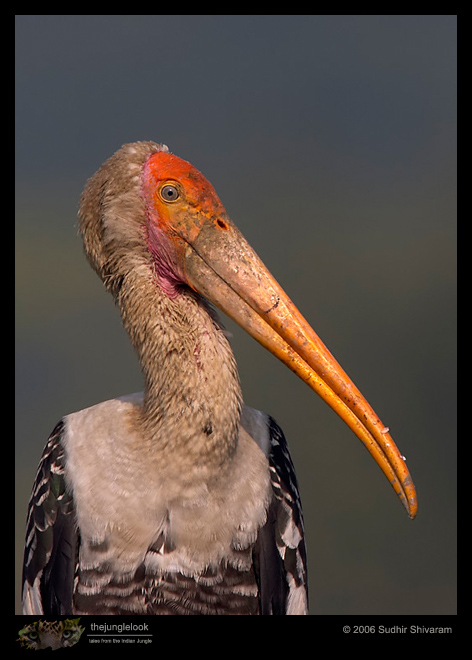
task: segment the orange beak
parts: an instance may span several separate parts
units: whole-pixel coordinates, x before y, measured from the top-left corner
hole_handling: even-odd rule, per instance
[[[387,477],[411,518],[415,517],[417,510],[417,499],[414,485],[404,460],[386,428],[360,392],[270,273],[230,219],[212,187],[204,177],[188,163],[170,154],[156,154],[151,161],[150,174],[146,180],[153,184],[146,188],[156,210],[156,223],[160,224],[172,246],[182,276],[192,288],[207,298],[230,317],[309,385],[344,421],[363,443]],[[175,185],[179,196],[176,202],[163,203],[161,190],[166,183]]]
[[[411,518],[415,517],[417,510],[417,499],[414,485],[404,460],[386,428],[360,392],[267,269],[236,227],[225,217],[223,228],[216,223],[205,223],[195,239],[187,245],[185,256],[185,271],[189,284],[223,311],[302,379],[336,412],[363,443],[387,477]]]

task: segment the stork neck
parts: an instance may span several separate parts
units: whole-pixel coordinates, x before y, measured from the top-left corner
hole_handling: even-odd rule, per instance
[[[140,420],[145,438],[156,452],[172,452],[174,461],[179,454],[182,461],[192,465],[218,468],[233,456],[237,442],[242,402],[242,397],[235,358],[228,341],[214,313],[203,298],[189,289],[184,290],[173,298],[169,297],[161,287],[153,274],[136,269],[125,278],[118,299],[124,324],[138,353],[145,380],[144,401]]]

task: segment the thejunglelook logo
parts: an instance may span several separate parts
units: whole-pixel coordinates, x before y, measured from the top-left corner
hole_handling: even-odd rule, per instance
[[[31,649],[38,650],[49,648],[56,650],[61,648],[73,646],[77,643],[85,629],[79,625],[80,618],[49,622],[40,620],[29,625],[20,630],[18,641],[24,646]]]

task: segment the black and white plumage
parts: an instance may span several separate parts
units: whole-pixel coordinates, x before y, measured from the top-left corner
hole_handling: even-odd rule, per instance
[[[140,361],[144,378],[144,392],[112,399],[64,417],[49,438],[38,471],[28,512],[23,581],[24,613],[31,614],[233,614],[307,615],[306,561],[302,514],[295,474],[283,433],[272,418],[244,405],[234,356],[223,328],[208,300],[225,312],[299,376],[335,410],[365,444],[387,476],[412,517],[416,510],[414,487],[403,460],[381,421],[232,223],[210,183],[193,166],[168,152],[165,146],[147,141],[122,146],[86,184],[79,209],[79,226],[88,259],[115,300]]]
[[[259,531],[256,541],[246,553],[249,557],[248,570],[238,570],[234,565],[222,563],[195,576],[186,576],[177,570],[155,576],[146,569],[146,556],[175,553],[170,534],[162,533],[148,549],[135,574],[123,581],[112,579],[99,593],[89,593],[84,588],[80,560],[81,536],[77,526],[73,495],[67,487],[65,475],[66,453],[64,439],[67,433],[67,417],[59,422],[49,438],[40,463],[29,506],[23,579],[24,587],[24,613],[54,616],[73,613],[102,614],[169,614],[226,615],[249,614],[278,615],[307,613],[307,580],[303,520],[296,476],[284,436],[280,428],[273,419],[257,411],[244,409],[242,417],[246,428],[260,440],[261,448],[267,452],[273,496],[268,509],[266,522]]]

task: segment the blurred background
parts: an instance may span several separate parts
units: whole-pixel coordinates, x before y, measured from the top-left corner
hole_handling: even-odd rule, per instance
[[[26,510],[34,476],[46,439],[61,416],[112,397],[142,389],[139,366],[111,298],[86,262],[77,233],[76,214],[81,190],[87,178],[126,141],[149,140],[166,143],[173,152],[194,164],[213,184],[234,221],[390,429],[416,482],[420,506],[417,520],[410,521],[383,475],[352,433],[313,392],[241,330],[228,321],[247,404],[272,414],[285,431],[298,474],[306,521],[311,614],[455,614],[456,608],[456,16],[329,16],[25,15],[16,17],[16,146],[17,218],[16,222],[17,434],[17,567],[16,612],[20,611],[19,589]]]

